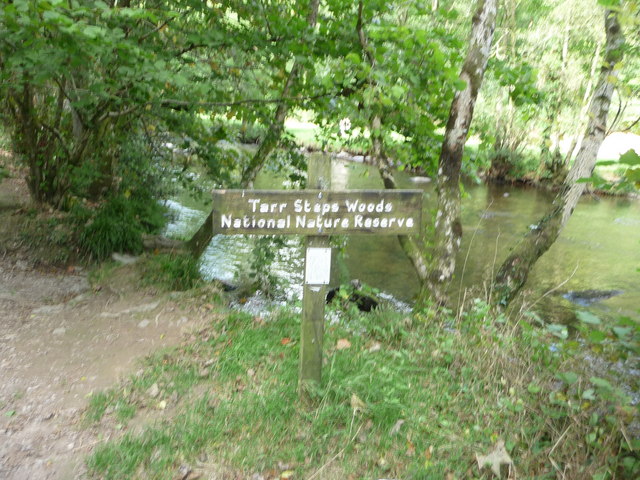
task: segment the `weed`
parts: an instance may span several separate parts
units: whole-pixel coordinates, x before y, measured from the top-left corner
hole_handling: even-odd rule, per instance
[[[152,199],[140,197],[135,198],[124,195],[117,195],[110,198],[94,212],[89,211],[86,207],[79,206],[72,210],[77,222],[81,227],[79,238],[79,244],[81,248],[87,255],[96,260],[103,260],[107,258],[114,252],[127,252],[137,254],[143,250],[142,234],[156,232],[165,223],[163,207]]]
[[[198,261],[193,256],[186,254],[158,254],[148,258],[144,265],[143,283],[150,285],[157,285],[167,290],[176,291],[183,291],[191,289],[197,286],[201,283]]]
[[[493,318],[484,302],[477,302],[458,318],[434,316],[433,311],[401,314],[382,309],[369,315],[350,312],[326,327],[324,382],[312,391],[313,409],[306,408],[296,400],[299,316],[285,311],[270,321],[235,312],[215,316],[215,321],[189,344],[150,358],[143,374],[127,383],[128,396],[110,396],[110,406],[124,400],[141,408],[151,405],[145,395],[154,384],[161,393],[158,398],[179,397],[174,418],[100,446],[88,460],[90,471],[101,478],[172,478],[178,465],[187,464],[203,453],[234,469],[237,477],[278,476],[285,470],[293,470],[297,478],[486,478],[475,462],[475,453],[488,451],[501,438],[520,476],[543,478],[633,478],[638,469],[636,441],[622,433],[636,413],[628,407],[628,399],[605,378],[584,376],[559,345],[557,337],[527,321],[526,316],[515,321]],[[338,340],[349,339],[348,348],[338,348]]]

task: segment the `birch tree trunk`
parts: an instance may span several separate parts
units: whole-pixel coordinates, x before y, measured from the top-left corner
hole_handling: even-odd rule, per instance
[[[435,222],[435,235],[431,269],[428,282],[432,298],[439,304],[445,304],[447,300],[447,289],[454,273],[456,257],[461,242],[462,230],[460,215],[460,174],[463,152],[477,97],[483,78],[490,52],[497,13],[497,0],[479,0],[477,9],[474,15],[468,50],[459,78],[467,84],[464,89],[456,93],[452,103],[440,157],[437,182],[438,204]]]
[[[501,266],[494,279],[493,302],[507,306],[526,282],[529,272],[536,262],[549,248],[555,241],[574,210],[585,188],[586,183],[577,183],[578,179],[591,177],[597,158],[597,153],[606,133],[607,118],[615,83],[618,75],[617,64],[622,60],[623,52],[624,38],[616,13],[608,10],[605,15],[606,42],[605,57],[588,112],[589,119],[584,138],[575,160],[561,189],[554,201],[550,212],[541,219],[535,227],[528,232]]]
[[[289,110],[289,106],[286,100],[290,95],[298,78],[301,68],[299,63],[295,60],[281,93],[281,100],[276,109],[274,117],[262,142],[242,174],[240,183],[243,188],[251,188],[256,177],[268,157],[277,146],[280,140],[284,127],[284,123]],[[201,256],[213,236],[212,213],[210,213],[200,228],[187,243],[188,249],[196,258]],[[307,15],[307,23],[312,28],[316,26],[320,0],[309,0],[309,11]]]

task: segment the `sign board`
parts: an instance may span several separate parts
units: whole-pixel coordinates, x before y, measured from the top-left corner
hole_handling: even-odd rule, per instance
[[[218,234],[282,235],[286,234],[323,236],[345,234],[403,235],[420,234],[421,228],[422,200],[423,190],[361,190],[339,191],[315,190],[292,191],[274,190],[215,190],[213,194],[213,233]]]
[[[327,285],[330,283],[331,263],[331,248],[324,248],[310,247],[306,249],[305,270],[305,284],[310,285]]]
[[[297,191],[269,190],[214,190],[210,229],[207,234],[302,235],[307,237],[300,344],[299,391],[301,398],[307,398],[306,383],[321,381],[326,286],[330,283],[331,265],[331,252],[328,236],[347,234],[407,235],[421,233],[423,190],[361,190],[335,191],[318,189]],[[324,156],[310,156],[308,164],[308,184],[317,188],[330,185],[332,163]]]

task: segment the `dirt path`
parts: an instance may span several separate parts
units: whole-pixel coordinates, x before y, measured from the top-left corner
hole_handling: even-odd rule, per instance
[[[78,269],[69,272],[35,268],[23,253],[13,251],[5,244],[0,247],[0,478],[8,480],[73,479],[85,477],[84,458],[99,441],[98,432],[81,425],[82,415],[91,394],[114,384],[121,378],[137,371],[136,360],[161,347],[178,344],[186,331],[190,331],[206,319],[206,312],[196,307],[180,307],[170,294],[155,294],[149,290],[138,290],[135,269],[130,266],[119,267],[101,288],[90,285],[86,273]]]
[[[118,291],[110,287],[94,293],[84,274],[54,274],[35,271],[5,258],[0,263],[0,479],[61,479],[82,478],[84,457],[96,443],[95,432],[78,427],[90,394],[115,383],[117,379],[135,372],[137,359],[158,348],[179,343],[184,333],[203,320],[201,316],[181,309],[165,295],[160,297],[143,292]],[[123,267],[119,273],[125,277],[130,269]]]

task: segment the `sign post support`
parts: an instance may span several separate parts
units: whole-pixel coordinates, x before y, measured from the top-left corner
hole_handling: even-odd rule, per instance
[[[298,386],[299,397],[304,400],[308,399],[308,386],[311,381],[320,384],[323,358],[322,354],[324,330],[324,317],[326,290],[330,275],[326,275],[326,279],[316,275],[318,268],[330,273],[331,254],[329,237],[312,235],[307,237],[306,244],[305,267],[305,275],[303,289],[303,300],[301,326],[300,351]],[[331,181],[331,160],[323,156],[313,155],[308,158],[308,175],[307,184],[308,188],[322,190],[329,190]]]

